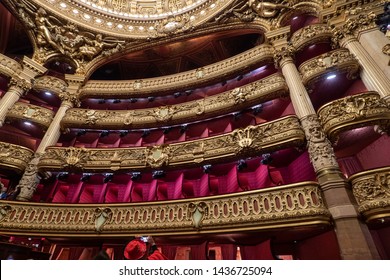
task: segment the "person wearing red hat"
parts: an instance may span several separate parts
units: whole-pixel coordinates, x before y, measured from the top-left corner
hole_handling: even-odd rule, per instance
[[[167,260],[168,258],[160,252],[154,242],[153,238],[149,236],[150,237],[142,238],[136,238],[129,242],[126,246],[124,251],[124,255],[125,259],[132,260]]]

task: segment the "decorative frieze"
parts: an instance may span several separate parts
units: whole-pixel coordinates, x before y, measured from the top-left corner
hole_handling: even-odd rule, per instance
[[[338,72],[347,73],[347,78],[352,79],[358,74],[359,68],[359,63],[357,59],[350,53],[348,49],[339,49],[332,51],[316,57],[305,62],[300,65],[299,70],[302,74],[302,82],[306,85],[310,85],[321,79],[325,79],[327,74],[331,72]]]
[[[331,29],[328,25],[324,24],[314,24],[307,26],[300,29],[293,34],[290,40],[293,46],[298,52],[307,46],[319,43],[326,42],[330,43],[333,34]]]
[[[3,168],[10,169],[14,170],[18,172],[23,172],[27,166],[28,163],[32,157],[34,153],[33,151],[27,148],[21,146],[3,142],[0,142],[0,167]]]
[[[349,180],[352,186],[352,190],[358,204],[358,211],[369,221],[380,218],[390,217],[390,167],[386,167],[362,172],[355,174],[349,178]]]
[[[344,46],[346,42],[351,39],[356,40],[359,32],[366,30],[377,28],[376,22],[375,24],[376,17],[375,13],[371,12],[369,13],[361,13],[356,17],[352,18],[348,18],[345,23],[341,26],[337,27],[333,29],[333,34],[332,41],[335,46],[341,45],[339,46]]]
[[[67,82],[63,80],[56,77],[50,76],[41,76],[41,77],[34,79],[33,88],[34,90],[39,91],[47,91],[56,95],[59,96],[66,93],[67,87]]]
[[[269,45],[262,44],[247,51],[217,63],[211,64],[199,69],[183,72],[174,75],[138,80],[114,81],[88,81],[84,87],[80,89],[80,99],[90,97],[103,98],[109,96],[113,98],[118,97],[127,98],[132,97],[147,96],[152,93],[159,93],[182,90],[186,89],[206,83],[216,82],[243,71],[248,71],[257,66],[263,64],[268,61],[271,62],[273,58],[273,48]]]
[[[317,115],[310,115],[301,119],[302,127],[305,132],[310,160],[312,163],[315,171],[319,174],[324,170],[329,169],[333,169],[338,166],[338,165],[331,142],[327,138],[324,132]]]
[[[52,121],[54,116],[54,112],[48,109],[38,106],[22,102],[17,102],[8,112],[6,118],[11,119],[28,120],[41,126],[45,128],[49,127]]]
[[[22,65],[16,61],[0,53],[0,73],[5,76],[9,77],[13,77],[19,75],[22,71]]]
[[[328,225],[330,221],[330,214],[324,204],[319,185],[313,182],[302,182],[302,183],[283,186],[279,187],[225,195],[182,200],[160,201],[151,203],[111,204],[53,204],[31,203],[8,201],[0,201],[0,232],[4,233],[52,236],[116,236],[144,234],[154,235],[163,234],[186,234],[216,232],[242,232],[247,230],[291,227],[295,225],[316,224]]]
[[[336,140],[338,135],[343,131],[364,126],[378,125],[383,128],[384,132],[390,125],[390,109],[384,100],[380,98],[379,94],[375,92],[366,92],[361,94],[350,96],[330,102],[322,106],[318,111],[319,118],[326,134],[332,142]]]
[[[164,123],[164,125],[203,119],[213,117],[218,115],[222,112],[227,113],[245,108],[271,100],[288,94],[288,88],[286,82],[281,74],[274,74],[268,77],[241,87],[216,95],[211,96],[203,99],[174,105],[162,106],[156,108],[133,110],[129,111],[121,110],[112,110],[74,109],[68,110],[61,123],[62,128],[66,128],[75,127],[80,128],[97,127],[107,129],[123,129],[127,127],[154,127]]]
[[[242,133],[240,129],[227,134],[191,141],[160,146],[116,149],[96,149],[52,147],[47,148],[46,151],[39,164],[40,170],[63,170],[76,168],[80,170],[98,171],[127,170],[146,168],[154,168],[166,165],[170,167],[193,165],[203,162],[214,162],[226,160],[230,158],[235,158],[243,154],[251,154],[255,156],[261,153],[293,146],[298,146],[304,144],[304,133],[301,128],[298,119],[293,116],[289,116],[274,121],[254,126],[249,134]],[[248,139],[244,140],[238,135],[243,135]]]

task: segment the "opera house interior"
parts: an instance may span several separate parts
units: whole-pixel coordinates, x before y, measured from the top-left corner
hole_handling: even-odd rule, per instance
[[[136,236],[152,236],[161,252],[170,260],[390,260],[390,2],[374,0],[268,0],[3,0],[0,4],[0,259],[90,260],[103,249],[112,260],[121,260],[127,242]]]

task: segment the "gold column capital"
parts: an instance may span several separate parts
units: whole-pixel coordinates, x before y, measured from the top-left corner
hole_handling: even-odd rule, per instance
[[[345,21],[336,24],[332,31],[333,31],[333,36],[332,41],[335,46],[339,46],[343,47],[347,45],[351,41],[357,41],[360,33],[377,27],[375,21],[377,17],[374,12],[367,13],[369,14],[363,13],[353,18],[349,18]]]

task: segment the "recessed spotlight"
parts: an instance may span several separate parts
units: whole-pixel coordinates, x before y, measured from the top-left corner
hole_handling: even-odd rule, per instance
[[[24,125],[28,126],[32,126],[32,123],[27,121],[24,121]]]
[[[329,75],[326,79],[329,80],[336,78],[336,75],[334,74]]]
[[[47,96],[51,96],[52,95],[51,92],[47,91],[46,91],[43,93]]]

